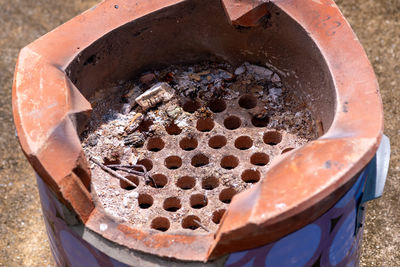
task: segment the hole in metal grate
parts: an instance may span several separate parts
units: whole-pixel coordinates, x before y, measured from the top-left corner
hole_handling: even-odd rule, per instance
[[[202,188],[206,190],[212,190],[218,187],[219,185],[219,181],[216,177],[212,176],[210,177],[206,177],[208,178],[203,179],[202,184]]]
[[[177,169],[181,167],[182,165],[182,159],[180,157],[176,156],[170,156],[166,158],[164,163],[165,165],[168,169]]]
[[[128,183],[122,180],[120,180],[120,184],[121,188],[125,189],[126,190],[132,190],[136,188],[134,187]],[[129,175],[124,177],[126,178],[138,186],[139,184],[139,178],[137,176]]]
[[[261,176],[260,172],[256,170],[248,169],[244,171],[243,172],[241,176],[242,180],[247,183],[255,183],[259,181]]]
[[[196,182],[196,181],[193,177],[189,176],[184,176],[179,178],[176,184],[177,186],[178,187],[184,190],[188,190],[193,188],[195,186]]]
[[[219,224],[220,223],[222,218],[226,211],[225,209],[219,209],[221,210],[214,211],[212,216],[212,220],[215,224]]]
[[[167,231],[170,227],[170,223],[168,219],[164,217],[158,217],[154,219],[153,219],[151,223],[151,228],[159,231],[163,232]]]
[[[147,120],[143,120],[139,126],[138,125],[138,130],[141,132],[148,132],[150,128],[150,126],[154,125],[153,124],[153,121],[148,119]]]
[[[163,149],[165,145],[164,141],[159,137],[155,137],[150,139],[149,140],[147,144],[147,148],[148,150],[153,152],[157,152]]]
[[[265,117],[259,118],[255,116],[254,115],[251,121],[252,123],[255,127],[267,127],[269,122],[269,118],[267,116]]]
[[[227,144],[227,140],[224,136],[220,135],[218,135],[210,138],[208,143],[210,147],[215,149],[219,149],[223,147]]]
[[[155,174],[150,176],[152,179],[148,182],[151,187],[158,188],[162,188],[167,184],[168,180],[166,176],[162,174]],[[154,183],[155,181],[155,185]]]
[[[251,109],[257,106],[257,98],[252,95],[248,94],[241,96],[238,102],[239,106],[246,109]]]
[[[200,209],[208,205],[208,200],[206,196],[202,194],[195,194],[190,197],[190,204],[192,208],[196,209]]]
[[[224,121],[224,125],[227,129],[232,130],[239,128],[241,125],[241,121],[239,117],[233,116],[228,116]]]
[[[238,149],[242,150],[246,150],[252,147],[253,145],[253,140],[248,136],[239,136],[235,141],[235,147]]]
[[[196,149],[198,145],[198,142],[196,138],[194,138],[184,137],[180,142],[179,144],[182,149],[186,151],[190,151]]]
[[[230,156],[224,156],[222,159],[220,164],[222,168],[230,170],[236,168],[239,164],[239,159],[236,157],[232,155],[228,155]]]
[[[214,123],[213,119],[209,118],[205,118],[207,119],[199,119],[196,126],[197,130],[201,131],[202,132],[207,132],[211,131],[214,127]]]
[[[200,218],[194,215],[190,215],[186,217],[182,220],[182,228],[186,229],[195,230],[201,226],[197,223],[202,221],[200,219]]]
[[[181,202],[179,198],[175,197],[170,197],[166,199],[165,200],[163,204],[163,208],[167,211],[171,212],[175,212],[181,208]]]
[[[221,202],[228,204],[230,203],[234,195],[237,193],[235,189],[231,188],[224,188],[220,193],[219,198]]]
[[[255,153],[251,156],[250,161],[253,165],[262,166],[264,166],[268,164],[269,162],[269,156],[267,154],[260,152],[256,152],[258,153]]]
[[[144,159],[137,161],[138,166],[139,165],[143,165],[146,169],[146,171],[150,171],[153,167],[153,164],[151,160],[149,159]],[[139,167],[135,167],[134,170],[141,172],[145,171],[142,169],[144,168]]]
[[[201,167],[206,165],[209,164],[209,158],[205,155],[201,153],[199,153],[192,158],[191,162],[192,166],[197,167]]]
[[[265,143],[272,146],[279,144],[282,140],[282,135],[277,131],[271,131],[264,133],[263,138],[264,143]]]
[[[153,197],[148,194],[140,194],[138,198],[139,207],[142,209],[146,209],[151,207],[153,204]]]
[[[169,125],[165,127],[165,129],[169,135],[179,135],[182,131],[182,129],[178,127],[175,123],[170,123]]]
[[[193,113],[200,108],[201,105],[200,104],[198,101],[190,100],[189,100],[184,103],[182,109],[183,107],[183,110],[189,113]]]
[[[217,113],[223,112],[226,108],[226,104],[224,100],[220,99],[215,99],[209,103],[209,107],[212,112]]]

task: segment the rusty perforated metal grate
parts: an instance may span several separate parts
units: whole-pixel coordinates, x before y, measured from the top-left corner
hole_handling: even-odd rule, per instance
[[[93,187],[102,206],[109,214],[135,227],[149,230],[177,232],[194,231],[199,234],[216,230],[234,195],[249,188],[264,178],[273,160],[280,155],[305,144],[310,139],[301,134],[280,127],[270,127],[273,119],[265,110],[268,103],[263,95],[251,90],[252,83],[243,83],[243,79],[237,78],[230,83],[233,97],[216,96],[206,97],[178,95],[168,103],[153,107],[143,119],[135,132],[144,134],[143,143],[133,148],[129,145],[122,145],[121,155],[125,153],[118,161],[127,163],[132,156],[138,159],[134,163],[144,165],[151,179],[135,175],[125,175],[136,187],[124,181],[119,181],[104,173],[97,166],[92,166],[93,178]],[[103,144],[96,143],[95,147],[100,147],[106,143],[102,138],[109,133],[103,130],[98,138]],[[166,115],[171,110],[177,110],[178,115],[173,120]],[[105,164],[115,164],[107,153],[103,160]],[[90,154],[96,151],[92,146],[86,146],[86,152]],[[313,128],[308,125],[313,121],[305,121],[309,130]],[[300,108],[296,107],[292,112],[293,116]],[[289,109],[282,104],[281,110]],[[240,87],[235,87],[235,83],[240,83]]]

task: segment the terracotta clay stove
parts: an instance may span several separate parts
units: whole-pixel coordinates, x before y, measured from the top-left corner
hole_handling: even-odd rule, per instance
[[[310,225],[318,225],[324,234],[324,219],[333,215],[329,222],[333,236],[342,234],[334,226],[349,223],[345,217],[350,214],[356,229],[348,239],[357,251],[361,235],[357,229],[363,213],[362,204],[373,164],[382,135],[383,121],[382,107],[375,75],[360,44],[333,0],[304,1],[298,0],[245,1],[235,0],[156,0],[116,1],[106,0],[27,46],[21,51],[16,70],[13,91],[13,112],[19,140],[25,154],[39,176],[38,183],[53,253],[59,265],[70,265],[75,261],[91,261],[75,251],[84,246],[97,264],[104,266],[117,266],[116,262],[135,266],[181,264],[243,265],[253,259],[248,255],[273,254],[278,243],[310,229]],[[188,138],[172,126],[165,126],[165,136],[147,137],[143,147],[149,157],[139,162],[152,172],[153,184],[145,184],[131,179],[139,188],[132,190],[123,182],[112,180],[110,187],[114,182],[124,192],[138,191],[136,211],[150,217],[138,227],[109,214],[102,206],[93,184],[101,172],[101,168],[91,166],[83,150],[79,136],[88,124],[93,102],[100,90],[129,81],[146,71],[182,64],[188,65],[204,62],[227,62],[236,68],[245,62],[259,66],[266,66],[281,77],[283,86],[304,101],[312,116],[316,139],[308,142],[282,130],[271,129],[250,115],[248,111],[258,105],[252,94],[243,94],[233,101],[225,100],[207,105],[214,117],[201,119],[193,124],[200,135]],[[357,253],[346,253],[340,258],[335,239],[321,234],[317,240],[331,240],[327,248],[314,249],[308,258],[296,257],[305,266],[327,262],[331,264],[349,262],[357,258]],[[231,170],[232,176],[240,177],[244,185],[240,193],[231,186],[226,186],[217,175],[194,178],[196,169],[211,162],[219,168]],[[172,189],[178,192],[191,191],[182,198],[175,196],[159,198],[156,192]],[[345,211],[339,216],[336,210],[343,207],[347,196],[356,212]],[[148,212],[150,206],[157,206],[161,215],[155,217]],[[192,213],[206,206],[211,216],[207,218],[201,213]],[[193,104],[182,102],[183,111],[190,113]],[[264,255],[262,262],[277,262]],[[218,192],[208,199],[207,190]],[[84,245],[66,246],[64,242]],[[238,251],[248,251],[246,258]],[[174,175],[176,169],[185,170]]]

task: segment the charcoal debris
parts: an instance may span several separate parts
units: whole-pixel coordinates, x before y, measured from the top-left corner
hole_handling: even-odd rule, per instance
[[[136,103],[140,105],[143,109],[143,110],[147,110],[149,108],[153,107],[157,104],[161,102],[166,102],[170,100],[174,95],[174,91],[167,83],[163,82],[162,83],[158,83],[151,87],[151,88],[135,99]]]
[[[88,145],[92,146],[96,146],[98,142],[98,139],[96,135],[91,135],[88,139],[87,141]]]
[[[278,74],[276,73],[274,73],[271,79],[272,82],[275,83],[281,82],[281,80]]]
[[[275,102],[279,101],[280,96],[281,98],[282,93],[282,89],[280,88],[272,88],[270,89],[269,90],[269,96],[272,101]]]
[[[256,79],[261,80],[270,80],[273,74],[273,71],[265,67],[260,66],[256,65],[248,64],[250,63],[245,63],[246,68],[248,72],[254,75]]]
[[[131,111],[133,107],[136,103],[136,98],[140,96],[142,93],[139,86],[135,86],[133,89],[129,90],[130,91],[126,94],[122,96],[122,101],[123,99],[124,104],[121,111],[122,111],[121,113],[126,115],[127,114]]]
[[[239,75],[243,74],[246,70],[245,66],[241,65],[243,66],[241,66],[237,68],[236,69],[234,73],[235,75]]]
[[[219,69],[217,75],[220,76],[223,80],[228,81],[232,81],[234,79],[234,75],[231,73],[225,70]]]
[[[143,146],[143,145],[145,141],[145,135],[139,132],[140,133],[133,133],[124,138],[124,145],[128,146],[131,145],[135,147],[139,147]]]
[[[136,130],[143,121],[144,119],[144,115],[141,113],[136,113],[125,128],[125,132],[128,134],[130,134]]]
[[[181,107],[177,106],[175,106],[171,105],[171,106],[167,108],[166,112],[168,117],[173,120],[175,120],[181,113],[182,115],[183,109]]]

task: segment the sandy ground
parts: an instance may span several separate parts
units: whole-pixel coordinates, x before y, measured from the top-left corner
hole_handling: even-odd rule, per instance
[[[94,0],[47,1],[43,0],[0,0],[0,178],[0,266],[53,266],[40,209],[40,203],[33,172],[20,150],[14,132],[11,107],[11,90],[14,68],[19,49],[96,3]],[[400,187],[400,153],[399,149],[400,137],[400,90],[396,90],[400,82],[400,0],[337,0],[339,5],[363,44],[377,74],[383,99],[385,114],[385,133],[391,138],[392,152],[391,164],[384,196],[368,205],[366,226],[361,261],[361,266],[400,266],[400,209],[398,208]]]

